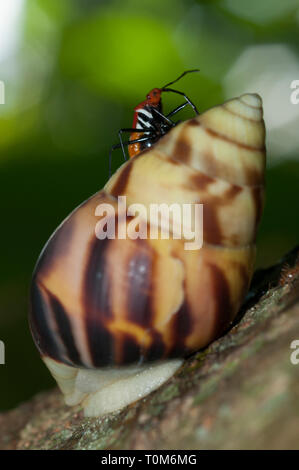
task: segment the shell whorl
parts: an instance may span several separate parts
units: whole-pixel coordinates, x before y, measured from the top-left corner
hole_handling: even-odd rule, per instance
[[[248,288],[252,273],[255,253],[255,236],[263,205],[265,153],[264,141],[265,137],[261,100],[258,95],[247,94],[211,109],[195,118],[178,125],[154,146],[126,163],[113,175],[104,188],[82,204],[65,220],[50,239],[37,264],[32,286],[31,330],[42,355],[79,367],[97,367],[132,363],[185,355],[204,346],[221,334],[235,316]],[[108,202],[114,206],[117,214],[117,199],[118,195],[127,195],[127,204],[140,203],[148,207],[154,203],[203,203],[203,247],[195,252],[183,249],[185,240],[125,239],[97,240],[94,231],[98,219],[95,215],[95,209],[101,202]],[[130,221],[128,217],[123,223],[127,225]]]
[[[229,247],[246,246],[254,242],[263,207],[265,159],[265,133],[261,101],[258,95],[250,95],[246,94],[211,109],[195,118],[180,124],[158,142],[153,149],[143,153],[138,157],[121,167],[105,186],[105,190],[114,196],[126,195],[128,204],[136,202],[141,203],[148,207],[153,203],[181,204],[201,202],[204,206],[204,240],[210,244]]]

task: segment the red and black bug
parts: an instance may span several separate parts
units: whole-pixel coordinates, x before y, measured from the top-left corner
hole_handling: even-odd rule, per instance
[[[168,87],[180,80],[184,76],[189,73],[198,72],[198,69],[184,71],[179,77],[160,88],[154,88],[147,94],[146,99],[137,105],[134,109],[134,115],[132,128],[124,128],[119,130],[118,134],[120,143],[116,144],[111,147],[109,158],[109,177],[111,174],[111,161],[112,151],[121,147],[123,153],[124,159],[127,160],[127,156],[125,150],[125,146],[128,146],[129,157],[131,158],[137,155],[145,149],[150,147],[164,135],[173,127],[177,125],[180,121],[173,122],[170,118],[187,106],[191,106],[196,115],[199,113],[196,107],[188,97],[182,92]],[[162,100],[161,96],[163,92],[170,92],[178,94],[184,97],[185,102],[178,106],[166,115],[163,114],[162,105]],[[130,133],[130,139],[124,142],[122,138],[122,133]]]

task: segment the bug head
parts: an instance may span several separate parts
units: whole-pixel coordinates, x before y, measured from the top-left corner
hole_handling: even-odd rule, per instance
[[[159,105],[161,98],[162,89],[157,88],[153,88],[148,94],[146,98],[147,98],[148,104],[152,106],[156,106]]]
[[[173,91],[172,89],[168,89],[169,86],[177,82],[178,81],[187,74],[195,72],[199,72],[199,69],[192,69],[194,70],[189,70],[185,71],[178,77],[174,80],[168,83],[161,88],[155,88],[150,91],[147,95],[146,100],[148,105],[154,106],[158,106],[160,104],[161,100],[161,96],[162,92],[167,91]]]

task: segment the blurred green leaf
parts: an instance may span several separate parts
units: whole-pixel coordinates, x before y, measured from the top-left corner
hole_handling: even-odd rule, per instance
[[[258,24],[265,24],[276,21],[291,13],[294,13],[299,7],[299,0],[251,0],[249,4],[247,0],[223,0],[223,6],[229,10],[232,13],[240,17]]]
[[[146,17],[135,13],[131,14],[124,11],[109,9],[100,11],[69,29],[65,35],[60,57],[60,65],[63,73],[83,82],[99,92],[111,97],[118,95],[129,100],[136,97],[136,90],[140,90],[143,94],[155,86],[161,86],[161,77],[171,77],[177,75],[184,67],[183,61],[180,57],[174,44],[169,26],[164,24],[160,18]]]

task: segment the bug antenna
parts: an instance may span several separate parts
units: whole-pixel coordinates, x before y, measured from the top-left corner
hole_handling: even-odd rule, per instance
[[[163,86],[161,89],[162,90],[175,83],[178,81],[184,76],[189,73],[197,72],[201,71],[198,69],[191,69],[193,70],[188,70],[183,72],[180,76],[173,81],[170,82]]]

